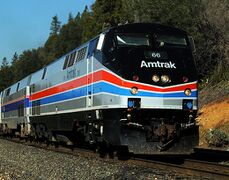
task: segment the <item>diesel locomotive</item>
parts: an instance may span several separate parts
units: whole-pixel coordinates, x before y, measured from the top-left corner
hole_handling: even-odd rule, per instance
[[[63,142],[69,145],[78,145],[86,143],[95,145],[106,144],[113,147],[126,147],[130,152],[151,154],[170,153],[190,153],[194,146],[198,145],[198,127],[195,122],[198,104],[197,75],[193,56],[194,46],[192,38],[184,31],[176,28],[154,23],[137,23],[117,26],[108,29],[89,41],[46,66],[12,85],[1,92],[1,131],[2,135],[16,136],[56,143]]]

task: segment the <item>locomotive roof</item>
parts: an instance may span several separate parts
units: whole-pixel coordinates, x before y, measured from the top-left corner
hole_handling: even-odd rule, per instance
[[[127,32],[143,33],[162,32],[178,34],[187,34],[186,32],[180,29],[170,26],[154,23],[134,23],[132,24],[127,24],[114,27],[110,28],[109,31],[112,32],[126,33]]]

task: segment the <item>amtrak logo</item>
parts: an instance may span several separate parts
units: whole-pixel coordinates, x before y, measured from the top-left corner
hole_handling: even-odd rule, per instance
[[[148,68],[163,68],[176,69],[175,63],[170,62],[172,61],[166,62],[158,62],[160,61],[152,62],[145,62],[143,59],[141,62],[141,68],[145,67]]]

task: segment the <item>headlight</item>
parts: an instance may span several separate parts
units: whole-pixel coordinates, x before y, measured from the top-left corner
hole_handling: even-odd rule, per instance
[[[160,79],[158,75],[154,75],[153,74],[152,79],[154,82],[158,82]]]
[[[186,96],[190,96],[192,92],[191,89],[187,88],[187,90],[186,88],[184,92]]]
[[[136,95],[138,92],[138,88],[136,87],[132,87],[130,91],[132,93],[130,94]]]
[[[164,83],[166,83],[170,82],[170,79],[168,75],[162,75],[161,77],[161,81]]]

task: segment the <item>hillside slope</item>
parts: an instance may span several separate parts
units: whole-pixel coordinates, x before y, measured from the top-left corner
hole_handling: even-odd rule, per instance
[[[200,146],[208,146],[207,142],[206,137],[209,137],[209,133],[211,129],[212,130],[217,129],[217,132],[221,132],[227,136],[228,138],[229,136],[229,97],[225,97],[224,99],[220,101],[216,101],[205,105],[199,110],[199,115],[197,119],[200,126]],[[218,141],[218,137],[213,139]]]

